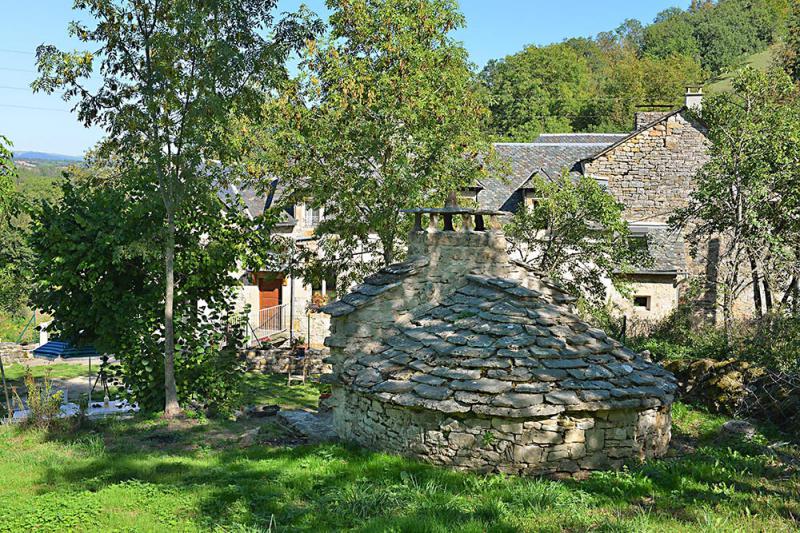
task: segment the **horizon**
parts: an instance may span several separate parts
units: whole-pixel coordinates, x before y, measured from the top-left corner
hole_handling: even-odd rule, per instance
[[[4,96],[0,108],[0,133],[12,140],[14,152],[36,152],[81,158],[104,134],[98,127],[85,128],[70,110],[73,104],[64,101],[57,95],[33,94],[29,87],[36,75],[34,50],[37,45],[44,43],[54,44],[62,49],[72,49],[82,44],[67,36],[67,24],[79,14],[66,4],[55,7],[47,0],[33,0],[7,7],[5,19],[19,22],[0,36],[0,94]],[[627,19],[638,19],[644,24],[651,23],[656,14],[670,7],[686,8],[691,0],[655,0],[645,3],[632,0],[610,0],[603,2],[588,0],[571,0],[569,6],[523,0],[496,0],[490,4],[480,0],[462,0],[459,4],[467,25],[453,33],[453,37],[463,43],[469,54],[470,61],[480,69],[491,59],[499,59],[522,50],[527,45],[539,46],[561,42],[572,37],[592,37],[603,31],[611,31]],[[277,13],[297,10],[298,5],[305,4],[325,20],[328,14],[324,0],[279,0]]]

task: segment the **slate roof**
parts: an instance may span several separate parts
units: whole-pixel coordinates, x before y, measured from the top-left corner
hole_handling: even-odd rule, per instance
[[[603,140],[598,142],[598,137],[586,134],[565,136],[539,137],[535,143],[496,143],[494,146],[499,158],[507,163],[509,172],[508,176],[485,178],[481,180],[483,188],[477,195],[479,208],[514,212],[522,200],[522,196],[519,190],[533,175],[541,171],[552,177],[559,176],[565,170],[576,176],[580,174],[580,161],[604,149],[616,141],[617,136],[602,136]],[[566,140],[570,142],[550,142]],[[547,142],[539,142],[543,138]],[[582,142],[588,140],[594,142]]]
[[[610,144],[618,141],[628,136],[628,132],[623,133],[565,133],[561,134],[551,133],[544,133],[539,135],[533,142],[538,143],[587,143]]]
[[[640,236],[648,239],[648,249],[653,260],[652,264],[645,267],[635,269],[634,273],[643,274],[662,274],[666,273],[675,274],[682,273],[686,271],[685,243],[682,233],[671,231],[668,226],[659,224],[639,224],[630,226],[630,234],[635,237]]]
[[[390,265],[385,267],[364,279],[363,283],[357,286],[349,293],[340,299],[320,308],[320,311],[335,317],[346,315],[365,305],[377,296],[400,285],[404,279],[419,272],[424,267],[429,264],[429,258],[422,256],[414,256],[403,262]]]
[[[245,186],[238,186],[231,184],[222,187],[219,193],[220,198],[225,204],[230,206],[237,199],[241,201],[250,218],[254,218],[263,214],[265,210],[280,203],[284,198],[286,192],[286,188],[279,179],[276,178],[271,181],[269,189],[266,194],[262,194],[251,187]],[[297,222],[293,215],[293,206],[283,210],[278,225],[287,225],[292,226]]]
[[[672,402],[676,386],[673,375],[656,364],[648,362],[601,331],[591,327],[564,307],[545,302],[540,293],[524,288],[516,281],[466,274],[466,284],[434,308],[415,318],[408,327],[399,326],[375,353],[353,356],[344,361],[339,372],[331,377],[347,388],[401,406],[421,408],[447,413],[474,413],[478,415],[523,418],[570,412],[653,407]]]

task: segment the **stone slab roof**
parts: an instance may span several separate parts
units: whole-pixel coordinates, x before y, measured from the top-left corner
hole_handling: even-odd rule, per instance
[[[474,413],[478,415],[518,418],[556,415],[560,413],[650,407],[671,403],[676,386],[673,375],[657,365],[647,361],[598,329],[592,328],[564,307],[546,302],[540,293],[523,287],[516,281],[467,274],[466,284],[439,304],[414,319],[406,326],[399,325],[387,340],[368,353],[351,355],[343,362],[339,373],[329,376],[345,387],[392,404],[449,413]],[[335,348],[336,337],[328,338]]]
[[[653,264],[640,268],[636,268],[634,272],[640,274],[672,273],[676,274],[686,272],[685,244],[682,233],[671,231],[667,225],[651,224],[630,225],[631,236],[640,236],[648,239],[648,249],[653,260]]]
[[[519,190],[532,176],[541,171],[550,176],[559,176],[565,170],[576,176],[580,174],[580,161],[606,148],[615,142],[616,136],[603,137],[604,140],[598,142],[594,137],[571,136],[572,142],[550,142],[563,139],[556,137],[546,138],[548,142],[522,143],[496,143],[494,146],[499,158],[507,164],[509,172],[506,176],[497,178],[491,177],[480,180],[483,188],[477,195],[479,208],[514,212],[522,199]],[[594,142],[573,142],[576,140],[591,140]]]
[[[351,292],[339,299],[319,309],[320,311],[335,317],[344,316],[367,304],[379,295],[401,285],[403,279],[415,274],[429,264],[429,258],[421,256],[414,256],[404,262],[392,264],[365,278],[363,283],[354,288]]]

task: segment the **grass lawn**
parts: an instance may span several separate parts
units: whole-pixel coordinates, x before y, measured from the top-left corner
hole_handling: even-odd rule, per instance
[[[631,531],[791,531],[800,528],[800,453],[793,448],[768,449],[763,434],[752,443],[719,440],[718,429],[725,419],[679,404],[674,407],[676,456],[614,473],[597,473],[585,482],[565,482],[460,473],[400,458],[335,444],[288,446],[284,429],[269,419],[238,422],[197,420],[168,423],[155,418],[108,421],[77,431],[51,434],[0,427],[0,531],[325,531],[351,529],[362,531]],[[286,387],[283,378],[251,379],[251,398],[297,406],[310,405],[318,392],[314,385]],[[244,448],[237,443],[238,434],[261,425],[258,444]]]
[[[99,367],[99,363],[94,364],[90,374],[88,365],[69,363],[54,363],[54,364],[31,366],[30,368],[32,373],[35,378],[41,378],[48,374],[50,378],[57,378],[66,379],[94,375],[96,374]],[[11,381],[22,382],[26,368],[25,364],[15,363],[5,368],[6,378]]]

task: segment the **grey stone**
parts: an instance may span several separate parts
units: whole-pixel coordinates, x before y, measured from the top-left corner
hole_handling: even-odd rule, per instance
[[[542,361],[543,365],[549,368],[564,369],[573,369],[587,366],[586,361],[579,359],[550,359]]]
[[[550,403],[557,404],[577,404],[581,401],[578,397],[575,391],[558,390],[549,393],[545,395],[545,399]]]
[[[445,378],[457,380],[471,380],[480,378],[481,374],[480,370],[456,368],[438,367],[432,370],[431,374]]]
[[[551,369],[534,369],[531,371],[532,375],[540,381],[557,381],[566,377],[567,375],[566,371],[561,369]]]
[[[413,390],[419,396],[428,399],[439,400],[443,400],[449,397],[453,393],[448,387],[440,387],[423,384],[420,384],[415,386]]]
[[[419,375],[415,375],[410,380],[420,383],[433,386],[438,386],[445,382],[445,380],[439,377],[434,376],[429,374],[423,374]]]
[[[498,395],[493,399],[492,404],[497,406],[518,408],[527,407],[532,405],[541,404],[543,400],[543,394],[530,394],[514,392],[508,392],[503,394]]]
[[[450,382],[450,389],[476,392],[491,393],[496,394],[508,391],[512,388],[511,384],[507,382],[488,378],[484,378],[475,380],[456,381]]]
[[[542,393],[549,392],[551,387],[548,383],[523,383],[517,385],[514,389],[515,392],[522,393]]]
[[[414,386],[412,382],[406,381],[388,380],[376,385],[373,389],[376,392],[399,393],[403,393],[411,391]]]

